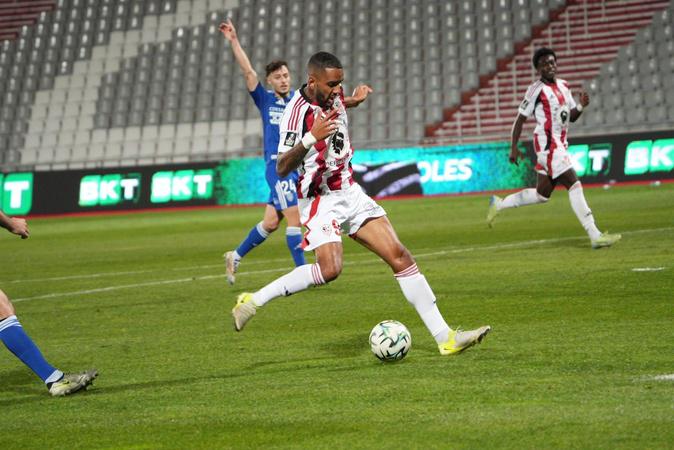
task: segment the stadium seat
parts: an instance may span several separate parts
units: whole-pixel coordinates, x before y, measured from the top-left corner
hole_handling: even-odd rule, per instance
[[[264,73],[264,64],[273,57],[287,58],[296,86],[303,80],[306,60],[313,50],[332,45],[346,68],[347,88],[364,81],[372,85],[377,93],[351,114],[355,143],[399,141],[404,130],[410,144],[418,143],[419,130],[443,118],[443,111],[462,111],[461,137],[476,130],[467,124],[480,124],[472,97],[497,98],[502,111],[486,110],[482,99],[479,110],[486,123],[514,108],[532,75],[529,63],[532,45],[549,42],[552,36],[565,36],[564,13],[572,17],[570,24],[582,23],[583,3],[560,0],[406,1],[377,1],[276,2],[269,0],[230,2],[219,0],[188,2],[172,0],[73,2],[61,0],[53,11],[35,12],[35,24],[23,26],[15,39],[0,44],[0,91],[4,104],[15,112],[0,124],[3,140],[33,147],[36,140],[14,130],[32,130],[41,141],[47,133],[56,135],[55,143],[79,142],[101,130],[151,127],[165,124],[185,125],[257,121],[258,114],[246,91],[239,70],[216,25],[228,15],[234,18],[240,38],[259,75]],[[673,105],[667,93],[672,91],[674,63],[670,2],[655,0],[639,6],[637,0],[626,0],[621,8],[629,13],[629,25],[610,47],[616,61],[607,58],[592,64],[578,55],[581,81],[597,80],[593,103],[608,127],[611,119],[610,105],[625,104],[635,90],[645,89],[653,92],[641,101],[644,124],[663,117],[661,109],[652,111],[643,104],[653,100],[659,105]],[[260,136],[243,129],[227,142],[227,154],[260,154],[259,145],[251,145]],[[608,34],[611,27],[594,18],[595,3],[588,3],[588,17],[594,27]],[[102,159],[126,157],[124,152],[86,152],[89,159],[100,154]],[[192,150],[194,157],[212,155],[209,140]],[[358,125],[378,123],[383,131],[368,133]],[[381,115],[378,108],[409,108],[405,114],[395,111]],[[556,45],[566,65],[570,56],[562,44]],[[606,2],[603,14],[611,18],[614,6]],[[315,26],[306,26],[312,16],[320,17]],[[585,34],[574,32],[572,45]],[[171,159],[172,154],[163,148],[161,156]],[[505,134],[510,124],[502,124]]]

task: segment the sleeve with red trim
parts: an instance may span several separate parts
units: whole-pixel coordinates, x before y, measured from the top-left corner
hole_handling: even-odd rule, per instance
[[[288,151],[301,141],[305,114],[309,105],[301,100],[292,103],[285,108],[279,127],[280,136],[278,148],[278,154],[282,154]]]
[[[568,82],[564,81],[566,80],[561,80],[562,84],[565,88],[563,92],[564,92],[565,100],[569,107],[569,110],[573,110],[577,105],[574,98],[569,86]]]
[[[539,80],[530,86],[527,91],[523,100],[518,109],[518,113],[525,117],[530,117],[534,110],[536,103],[536,99],[538,96],[542,87],[542,84]]]

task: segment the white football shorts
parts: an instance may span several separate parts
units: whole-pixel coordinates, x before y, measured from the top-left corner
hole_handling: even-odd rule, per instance
[[[333,191],[327,194],[311,198],[299,198],[298,203],[300,211],[300,218],[305,230],[302,246],[305,251],[310,251],[324,244],[331,242],[341,242],[342,231],[353,236],[368,219],[386,216],[385,210],[366,194],[359,185],[354,183],[347,190]]]
[[[541,151],[537,153],[537,162],[535,169],[538,173],[549,176],[554,179],[555,179],[565,172],[574,167],[573,166],[571,159],[566,149],[560,148],[556,148],[552,154],[548,151]]]

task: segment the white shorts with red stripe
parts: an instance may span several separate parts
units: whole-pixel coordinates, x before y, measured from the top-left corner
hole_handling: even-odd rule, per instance
[[[534,170],[543,175],[547,175],[554,179],[555,179],[565,172],[574,167],[573,166],[571,159],[567,151],[564,149],[557,148],[552,153],[549,151],[541,151],[537,153],[537,163]]]
[[[353,236],[368,219],[386,216],[385,210],[366,194],[358,184],[353,184],[348,189],[339,191],[332,191],[327,194],[310,198],[299,198],[298,203],[302,223],[306,230],[302,244],[304,251],[310,251],[324,244],[331,242],[341,242],[342,231]]]

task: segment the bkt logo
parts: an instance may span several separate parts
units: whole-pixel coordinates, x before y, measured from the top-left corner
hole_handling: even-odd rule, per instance
[[[609,173],[611,162],[611,156],[612,146],[608,143],[602,143],[589,145],[585,144],[569,146],[568,151],[571,157],[574,168],[578,176],[588,176],[605,175]]]
[[[162,171],[156,173],[152,176],[151,197],[151,203],[166,203],[172,201],[185,201],[197,199],[211,199],[213,191],[214,170],[210,169],[197,170]]]
[[[79,205],[86,207],[101,205],[114,205],[126,202],[137,203],[139,198],[141,177],[140,174],[133,173],[129,174],[121,174],[87,175],[82,178],[80,184]]]
[[[631,142],[627,147],[626,152],[624,172],[627,175],[632,175],[643,174],[647,172],[671,172],[674,168],[674,139],[662,139],[654,141],[650,140],[636,141]]]
[[[28,214],[32,208],[33,180],[33,173],[14,173],[5,175],[0,174],[0,209],[9,215],[21,215]]]

